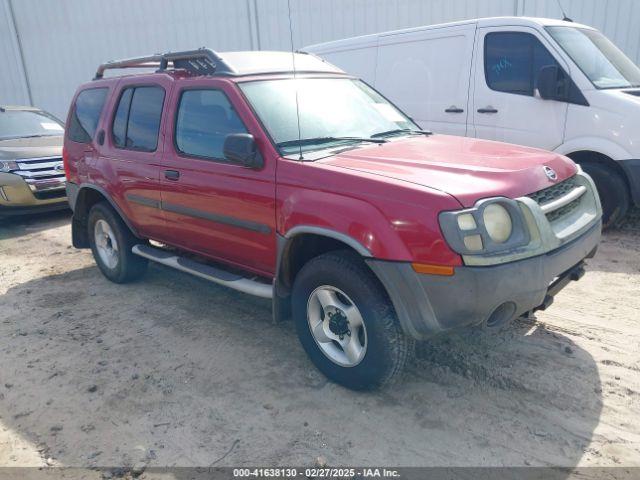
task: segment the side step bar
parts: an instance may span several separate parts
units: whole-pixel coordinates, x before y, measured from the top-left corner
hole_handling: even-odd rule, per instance
[[[149,246],[147,245],[139,244],[132,247],[132,252],[137,255],[176,269],[199,277],[224,286],[252,295],[264,298],[273,299],[273,289],[272,285],[263,283],[243,277],[239,275],[177,255],[171,252]]]

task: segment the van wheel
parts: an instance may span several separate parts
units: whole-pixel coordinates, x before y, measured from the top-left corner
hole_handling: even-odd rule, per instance
[[[92,253],[97,264],[104,276],[116,283],[125,283],[136,279],[145,273],[148,264],[147,260],[132,253],[131,248],[140,241],[131,232],[118,215],[108,204],[102,202],[93,206],[89,212],[88,227],[88,236]]]
[[[376,278],[358,255],[347,251],[337,251],[321,255],[306,263],[295,279],[292,295],[293,316],[299,338],[305,350],[317,368],[331,380],[351,389],[362,390],[376,388],[390,384],[399,377],[414,351],[414,340],[403,333],[387,294]]]
[[[581,166],[585,172],[591,176],[596,186],[601,201],[603,212],[603,227],[608,228],[613,227],[625,217],[630,205],[630,195],[625,181],[619,173],[601,164],[589,162],[584,162]]]

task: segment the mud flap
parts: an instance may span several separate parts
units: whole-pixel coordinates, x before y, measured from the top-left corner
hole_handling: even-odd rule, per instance
[[[274,294],[272,302],[272,313],[273,323],[275,324],[292,319],[291,299],[290,295],[283,296],[279,295],[276,289],[274,289]]]
[[[76,217],[75,213],[72,218],[72,244],[74,247],[79,249],[84,248],[90,248],[89,242],[87,228],[86,224]]]

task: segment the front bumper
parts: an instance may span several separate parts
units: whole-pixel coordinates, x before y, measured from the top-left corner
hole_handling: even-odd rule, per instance
[[[23,177],[12,173],[0,173],[0,215],[4,216],[9,215],[16,215],[68,208],[64,181],[52,180],[33,182],[31,186],[27,183]]]
[[[444,276],[417,274],[409,263],[393,262],[371,259],[366,261],[386,288],[405,333],[417,339],[425,339],[444,331],[494,320],[507,321],[530,311],[548,306],[554,295],[572,279],[579,278],[580,267],[584,259],[594,256],[600,239],[601,225],[600,220],[579,237],[548,253],[530,258],[492,266],[469,266],[457,267],[453,276]]]

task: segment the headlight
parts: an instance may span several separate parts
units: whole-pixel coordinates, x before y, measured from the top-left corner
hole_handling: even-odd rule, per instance
[[[498,197],[478,201],[474,207],[457,211],[440,213],[440,224],[445,238],[450,247],[458,253],[465,255],[488,255],[502,252],[528,244],[531,239],[521,210],[517,202],[507,198]]]
[[[0,161],[0,172],[10,172],[18,169],[18,165],[15,161],[1,160]]]
[[[483,214],[484,225],[487,232],[491,239],[497,243],[503,243],[507,241],[511,235],[513,228],[511,217],[506,209],[502,206],[498,204],[490,204],[484,209]]]

